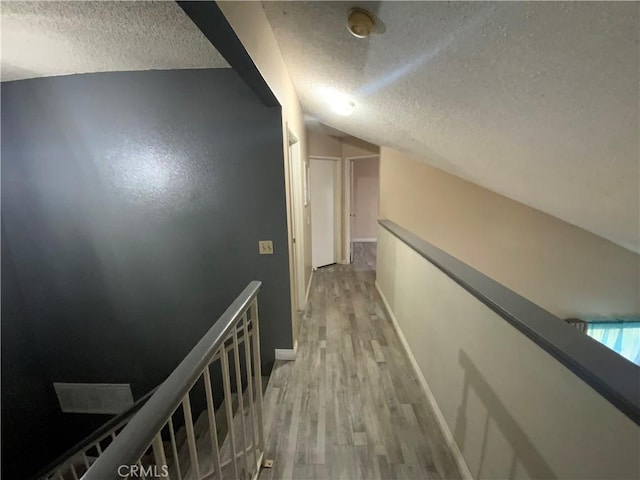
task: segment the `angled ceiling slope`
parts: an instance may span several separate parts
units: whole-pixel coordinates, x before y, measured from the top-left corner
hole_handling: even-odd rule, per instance
[[[347,10],[354,5],[341,2],[264,2],[264,9],[274,30],[305,111],[330,126],[373,143],[393,147],[451,173],[595,233],[633,251],[640,252],[640,46],[640,10],[635,3],[614,2],[364,2],[384,23],[383,32],[362,40],[351,37],[345,26]],[[355,112],[347,118],[332,113],[323,97],[328,88],[348,95],[356,102]]]
[[[176,3],[172,1],[4,1],[0,4],[1,24],[1,81],[91,72],[200,68],[223,68],[229,65]]]

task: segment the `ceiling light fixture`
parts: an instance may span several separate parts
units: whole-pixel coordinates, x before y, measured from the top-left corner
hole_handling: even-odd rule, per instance
[[[334,112],[340,115],[344,116],[348,116],[352,114],[355,107],[355,103],[345,98],[346,99],[334,99],[331,103],[331,107]]]
[[[326,101],[330,107],[332,111],[340,115],[344,116],[348,116],[352,114],[354,110],[355,106],[355,102],[345,95],[341,93],[331,89],[326,89],[323,93]]]
[[[347,20],[347,28],[352,35],[358,38],[365,38],[369,36],[373,30],[375,25],[375,17],[368,11],[362,8],[354,7],[349,12]]]

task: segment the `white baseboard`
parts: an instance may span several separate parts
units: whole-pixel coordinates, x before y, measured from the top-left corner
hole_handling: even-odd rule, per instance
[[[377,242],[377,238],[375,237],[365,237],[361,238],[352,238],[352,242]]]
[[[295,361],[297,353],[298,341],[296,339],[293,349],[275,349],[275,360],[291,361]],[[306,292],[304,310],[308,302],[313,276],[313,270],[312,270]]]
[[[310,290],[312,282],[314,270],[312,269],[311,273],[307,287],[305,297],[305,302],[303,310],[306,310],[306,306],[307,306],[310,293]]]
[[[275,360],[294,361],[296,358],[296,351],[293,349],[275,349]]]
[[[403,346],[411,362],[413,368],[418,378],[430,404],[435,414],[439,426],[452,453],[460,472],[461,476],[466,480],[473,480],[471,473],[444,417],[428,384],[425,377],[414,356],[399,325],[397,320],[381,289],[376,279],[375,284],[377,290],[380,295],[386,310],[391,320]]]
[[[293,349],[275,349],[275,360],[291,361],[295,361],[298,343],[297,339],[295,343]]]

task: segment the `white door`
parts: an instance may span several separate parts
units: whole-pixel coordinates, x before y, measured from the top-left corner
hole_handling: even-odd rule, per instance
[[[310,190],[312,229],[312,265],[314,269],[323,266],[335,263],[334,222],[335,209],[334,204],[335,172],[336,162],[329,160],[310,159],[310,165],[309,178]]]

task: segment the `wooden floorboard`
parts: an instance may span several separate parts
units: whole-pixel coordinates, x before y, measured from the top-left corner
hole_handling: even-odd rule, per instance
[[[265,396],[266,458],[275,460],[273,468],[262,470],[261,480],[310,479],[459,479],[460,475],[431,409],[374,286],[375,242],[355,248],[356,257],[353,266],[336,265],[315,270],[309,303],[301,322],[296,361],[292,362],[276,362]]]

